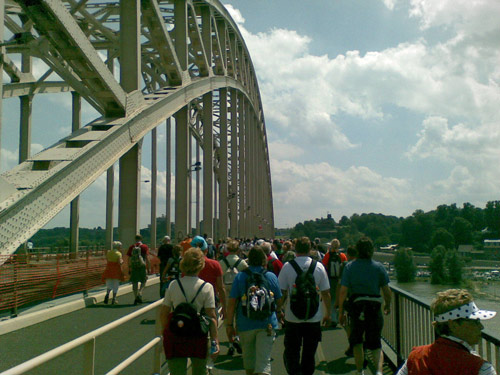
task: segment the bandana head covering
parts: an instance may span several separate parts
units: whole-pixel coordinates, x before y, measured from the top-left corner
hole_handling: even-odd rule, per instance
[[[452,310],[442,314],[435,316],[434,320],[437,322],[444,322],[458,319],[462,318],[478,320],[485,320],[493,318],[497,313],[494,311],[481,310],[476,306],[474,302],[470,302],[470,303],[460,306]]]
[[[206,250],[208,246],[207,247],[207,243],[203,237],[199,236],[195,236],[191,242],[190,245],[193,247],[200,247],[202,251]]]

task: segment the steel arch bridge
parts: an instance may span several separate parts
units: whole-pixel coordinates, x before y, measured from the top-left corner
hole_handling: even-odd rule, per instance
[[[3,107],[11,97],[20,99],[19,143],[19,165],[0,175],[0,255],[12,254],[65,207],[70,205],[71,249],[78,249],[79,195],[102,174],[107,173],[106,217],[107,245],[113,241],[113,187],[115,163],[119,163],[118,231],[120,240],[125,244],[132,243],[134,234],[139,230],[141,152],[144,135],[151,133],[152,165],[151,215],[152,245],[156,246],[157,166],[157,127],[165,123],[167,148],[167,224],[174,218],[175,228],[174,239],[181,239],[192,230],[191,183],[193,171],[202,175],[202,202],[203,232],[214,238],[259,236],[271,238],[274,230],[271,179],[265,123],[257,79],[248,50],[236,24],[219,0],[122,0],[118,1],[68,0],[0,0],[1,19],[5,23],[0,26],[3,73],[11,80],[0,85]],[[34,156],[31,152],[31,129],[39,121],[32,113],[33,98],[39,94],[72,94],[71,133]],[[82,99],[91,105],[101,116],[82,127]],[[42,62],[47,70],[35,79],[33,64]],[[174,216],[170,212],[169,199],[174,201]],[[196,199],[197,222],[201,203]],[[201,178],[196,178],[198,192]],[[171,175],[175,175],[175,183],[171,184]],[[3,123],[3,127],[15,125]]]

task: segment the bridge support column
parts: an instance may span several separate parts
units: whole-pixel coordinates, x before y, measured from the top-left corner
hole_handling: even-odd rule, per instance
[[[238,195],[239,203],[238,232],[240,237],[247,237],[245,222],[246,207],[245,194],[245,146],[246,148],[245,139],[245,111],[244,98],[243,94],[239,94],[238,97],[238,135],[239,142],[238,153]]]
[[[245,136],[244,163],[245,169],[244,168],[245,188],[244,192],[245,200],[245,220],[244,225],[246,237],[251,237],[254,233],[252,226],[252,218],[255,207],[252,206],[251,201],[251,195],[250,188],[252,185],[252,181],[257,176],[252,176],[250,173],[252,165],[251,155],[250,151],[252,146],[251,130],[251,126],[252,122],[251,119],[250,106],[249,101],[245,99],[244,103],[245,107],[245,126],[244,130]]]
[[[239,237],[238,218],[238,125],[237,114],[238,96],[235,89],[230,89],[230,93],[231,105],[230,109],[231,115],[231,121],[230,125],[231,129],[231,183],[229,193],[229,197],[230,201],[229,205],[230,235],[231,238]]]
[[[218,174],[219,186],[219,205],[218,238],[225,239],[228,234],[228,142],[227,93],[227,89],[219,89],[220,111],[220,141],[219,156],[220,158]]]
[[[106,176],[106,241],[105,243],[106,249],[112,249],[113,245],[114,235],[113,230],[113,218],[114,196],[114,165],[107,169]],[[124,242],[122,246],[125,246]]]
[[[120,82],[125,91],[129,93],[140,89],[141,67],[141,59],[140,36],[141,29],[140,18],[140,10],[141,5],[139,0],[120,0]]]
[[[178,242],[182,241],[184,238],[190,231],[188,233],[188,211],[190,206],[188,200],[188,172],[189,168],[188,163],[188,152],[189,148],[188,144],[189,138],[189,131],[187,107],[184,107],[175,114],[176,129],[175,134],[176,138],[175,151],[176,155],[175,176],[175,237]]]
[[[213,175],[213,137],[212,108],[212,92],[203,95],[203,232],[207,234],[209,237],[213,237]]]
[[[119,162],[120,169],[119,188],[119,197],[118,228],[119,240],[123,243],[124,249],[134,243],[134,236],[138,234],[139,228],[140,196],[141,157],[142,151],[142,141],[140,141],[121,158]]]
[[[106,249],[113,249],[114,233],[114,219],[113,215],[114,203],[114,164],[111,167],[107,169],[106,176],[106,223],[105,246]],[[109,49],[107,52],[107,66],[110,72],[114,73],[114,67],[113,50]]]
[[[171,169],[171,156],[172,150],[171,152],[172,147],[171,142],[171,118],[166,119],[166,211],[165,215],[166,227],[166,233],[168,236],[172,236],[171,229]]]
[[[72,258],[76,258],[78,253],[79,241],[79,228],[80,196],[77,196],[70,204],[70,251],[72,254]],[[81,126],[81,97],[77,92],[72,92],[72,132],[77,131]]]
[[[157,225],[156,221],[157,211],[157,128],[154,128],[151,133],[151,139],[152,143],[151,150],[151,236],[150,249],[156,249]]]

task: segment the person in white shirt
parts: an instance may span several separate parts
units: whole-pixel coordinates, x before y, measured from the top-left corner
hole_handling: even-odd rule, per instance
[[[293,375],[299,374],[306,375],[313,375],[315,367],[315,353],[318,345],[321,340],[321,324],[328,326],[331,321],[330,301],[331,302],[329,281],[325,268],[320,262],[316,262],[313,273],[317,289],[320,293],[322,301],[314,315],[307,319],[299,319],[292,311],[290,300],[293,293],[297,275],[292,262],[296,263],[303,272],[307,272],[313,261],[308,255],[311,248],[311,243],[308,237],[302,237],[297,240],[295,248],[297,256],[294,260],[285,264],[281,270],[278,279],[283,296],[277,308],[279,320],[284,320],[285,335],[284,340],[284,361],[288,374]],[[284,304],[286,310],[282,310]]]

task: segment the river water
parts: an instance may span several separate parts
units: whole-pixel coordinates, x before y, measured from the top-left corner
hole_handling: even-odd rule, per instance
[[[496,337],[500,338],[500,282],[491,282],[478,284],[478,291],[473,293],[476,305],[481,309],[498,311],[498,314],[493,319],[482,321],[486,332]],[[417,281],[409,283],[399,283],[395,280],[391,280],[390,285],[400,288],[412,294],[427,303],[430,304],[434,298],[436,293],[451,288],[456,288],[456,286],[435,285],[422,281]]]

